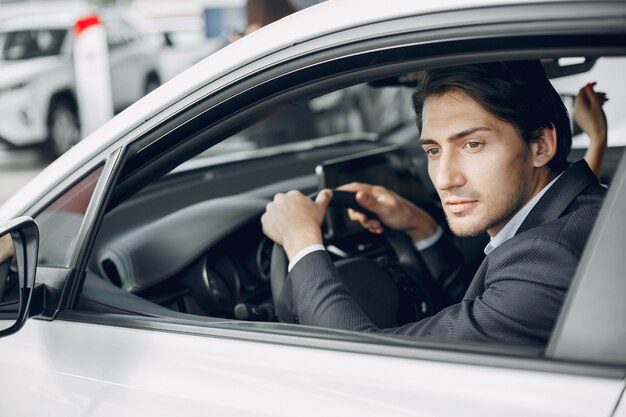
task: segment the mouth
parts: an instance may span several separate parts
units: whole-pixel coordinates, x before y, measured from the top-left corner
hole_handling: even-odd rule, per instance
[[[450,200],[445,202],[445,206],[448,211],[454,214],[460,214],[469,210],[476,206],[478,204],[478,200]]]

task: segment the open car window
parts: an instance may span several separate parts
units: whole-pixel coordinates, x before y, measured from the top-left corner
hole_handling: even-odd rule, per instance
[[[182,317],[237,323],[246,319],[263,321],[265,330],[282,328],[273,314],[271,288],[271,268],[273,244],[262,234],[260,218],[274,194],[296,189],[306,194],[314,193],[322,186],[334,186],[352,180],[383,183],[394,177],[410,198],[425,204],[444,230],[449,235],[437,196],[428,178],[426,158],[417,141],[419,137],[410,98],[414,86],[373,79],[318,96],[286,101],[242,122],[215,145],[208,136],[204,148],[191,152],[189,157],[162,175],[152,178],[106,214],[89,258],[84,286],[77,305],[78,310],[131,313],[142,316]],[[419,320],[431,313],[418,296],[420,289],[406,280],[394,267],[395,255],[386,243],[362,230],[350,229],[328,246],[333,261],[338,262],[353,256],[365,256],[387,266],[394,286],[401,293],[389,303],[395,310],[381,319],[391,327]],[[470,269],[470,279],[482,261],[488,236],[452,238]],[[565,96],[571,95],[584,74],[553,80],[558,91]],[[320,169],[353,160],[361,165],[345,165],[335,184],[328,184]],[[624,61],[616,58],[602,59],[595,63],[617,68],[622,68]],[[617,160],[607,160],[607,172],[614,172],[622,150],[616,146]],[[620,126],[621,120],[607,110],[609,128]],[[455,290],[449,301],[461,297],[466,288]],[[378,158],[376,169],[368,170],[370,158]],[[263,310],[259,316],[240,313],[246,310]],[[572,153],[571,160],[581,159],[582,152]],[[539,355],[540,351],[531,348],[524,354]],[[407,183],[418,184],[415,188],[405,187]]]
[[[386,175],[387,168],[398,170],[407,184],[410,176],[421,185],[424,173],[411,166],[411,159],[423,159],[422,152],[416,145],[417,133],[410,97],[413,89],[401,85],[381,87],[363,83],[320,96],[272,109],[261,120],[257,120],[219,143],[178,166],[166,175],[151,183],[105,216],[89,264],[81,308],[92,309],[103,281],[120,290],[114,308],[137,309],[138,314],[153,310],[137,298],[177,312],[222,319],[234,319],[237,304],[271,304],[269,269],[272,245],[262,234],[259,219],[267,202],[275,193],[297,188],[308,194],[317,190],[322,178],[314,171],[326,161],[362,154],[389,150],[400,155],[389,165],[381,166],[379,172]]]

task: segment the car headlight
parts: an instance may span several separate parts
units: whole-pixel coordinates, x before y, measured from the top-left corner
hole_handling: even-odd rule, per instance
[[[4,86],[0,87],[0,97],[12,93],[16,91],[21,90],[26,87],[28,83],[26,82],[20,82],[22,83],[12,84],[14,85]]]

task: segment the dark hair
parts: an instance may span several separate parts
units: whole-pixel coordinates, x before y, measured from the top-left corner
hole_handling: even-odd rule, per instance
[[[257,24],[260,28],[267,25],[297,11],[297,10],[289,0],[248,0],[247,3],[246,10],[248,25]]]
[[[567,159],[571,147],[572,137],[569,116],[561,98],[549,81],[539,60],[477,64],[443,68],[426,71],[422,80],[413,94],[413,101],[418,129],[422,130],[422,113],[424,101],[429,96],[438,96],[455,89],[460,90],[478,103],[488,112],[494,116],[513,125],[523,140],[530,142],[537,139],[544,129],[554,127],[557,134],[557,152],[547,166],[554,172],[559,174],[568,166]]]

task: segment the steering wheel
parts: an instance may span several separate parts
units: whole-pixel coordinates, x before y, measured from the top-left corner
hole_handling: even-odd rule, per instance
[[[396,311],[388,311],[397,308],[397,295],[394,308],[394,297],[390,292],[388,283],[391,282],[396,295],[404,275],[408,277],[408,281],[417,287],[414,302],[419,305],[416,311],[416,319],[432,315],[442,307],[444,298],[441,286],[433,277],[410,239],[405,233],[389,228],[384,228],[383,237],[396,255],[397,261],[394,266],[380,265],[377,261],[365,258],[356,258],[335,262],[344,283],[368,317],[379,327],[390,327],[395,324]],[[283,288],[287,274],[288,260],[283,247],[274,243],[271,259],[271,288],[273,300],[277,300]],[[366,215],[371,219],[377,219],[376,215],[361,207],[357,202],[355,193],[344,191],[333,190],[333,196],[328,206],[332,207],[351,208]],[[317,192],[310,197],[315,200]],[[371,290],[368,286],[374,286],[376,290]]]

